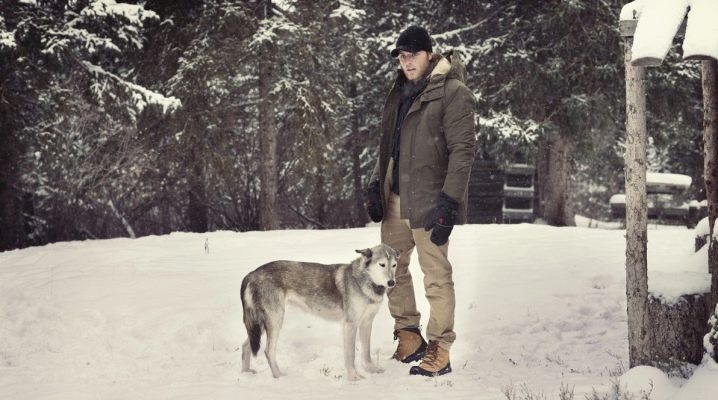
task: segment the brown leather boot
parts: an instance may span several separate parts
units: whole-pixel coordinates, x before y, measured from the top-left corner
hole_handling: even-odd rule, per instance
[[[419,366],[413,366],[410,370],[410,375],[435,376],[443,375],[452,372],[449,357],[449,351],[439,346],[439,342],[431,340],[429,343],[423,358]]]
[[[423,357],[427,344],[418,328],[404,328],[394,331],[394,340],[399,340],[397,348],[392,358],[405,363],[417,361]]]

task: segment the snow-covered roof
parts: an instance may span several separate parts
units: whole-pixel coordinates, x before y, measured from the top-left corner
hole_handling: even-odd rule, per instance
[[[626,204],[626,198],[625,194],[613,194],[609,200],[609,204]]]
[[[682,191],[689,188],[692,182],[692,178],[689,176],[681,174],[661,173],[654,173],[648,172],[646,175],[646,183],[648,192],[658,193],[663,192],[672,193]]]
[[[633,35],[632,57],[631,61],[633,65],[659,65],[667,54],[678,31],[683,21],[687,21],[685,34],[683,42],[683,59],[702,59],[709,58],[718,59],[718,1],[712,0],[635,0],[625,5],[621,11],[620,22],[635,21],[636,25]]]

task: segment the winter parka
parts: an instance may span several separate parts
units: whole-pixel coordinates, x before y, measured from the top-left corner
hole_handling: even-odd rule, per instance
[[[422,93],[417,96],[410,108],[401,127],[399,169],[400,215],[402,219],[408,219],[413,230],[422,227],[426,218],[436,206],[441,191],[460,203],[456,224],[466,223],[467,189],[470,172],[475,156],[475,119],[476,100],[473,93],[465,84],[466,70],[458,54],[450,52],[442,55],[434,54],[438,59],[430,75],[428,84]],[[386,99],[382,118],[379,156],[370,181],[379,180],[383,209],[386,210],[390,189],[386,184],[387,173],[392,153],[394,130],[400,102],[401,85],[406,79],[401,69]]]

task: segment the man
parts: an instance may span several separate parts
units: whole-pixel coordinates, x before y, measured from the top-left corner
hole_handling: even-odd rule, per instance
[[[475,154],[475,96],[465,85],[465,69],[457,54],[449,53],[443,56],[432,52],[431,40],[427,30],[412,25],[401,33],[390,56],[398,57],[401,68],[386,100],[382,120],[379,156],[367,192],[367,209],[374,222],[382,221],[381,230],[382,242],[402,252],[396,271],[396,286],[387,292],[390,312],[395,321],[394,336],[399,342],[393,358],[406,363],[421,359],[420,365],[411,367],[409,374],[431,376],[442,375],[451,372],[449,353],[452,344],[455,340],[454,325],[455,298],[451,264],[448,260],[448,239],[454,225],[465,223],[468,181]],[[420,330],[420,314],[417,310],[411,275],[408,266],[414,246],[417,250],[430,312],[427,328],[428,346]]]

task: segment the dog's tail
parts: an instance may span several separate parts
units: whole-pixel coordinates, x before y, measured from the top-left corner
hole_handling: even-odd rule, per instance
[[[244,321],[248,336],[251,350],[254,356],[256,356],[260,347],[261,337],[263,331],[264,323],[261,311],[257,308],[257,304],[255,304],[254,293],[256,293],[253,289],[250,283],[250,275],[247,275],[243,280],[241,286],[241,298],[243,307]]]

